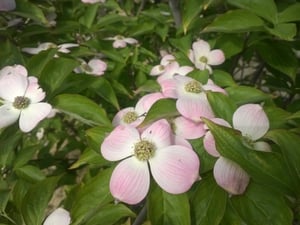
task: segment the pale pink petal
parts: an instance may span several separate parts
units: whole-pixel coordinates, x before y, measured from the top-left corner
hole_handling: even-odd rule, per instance
[[[136,204],[142,201],[146,196],[148,192],[150,184],[150,176],[147,161],[140,161],[134,157],[130,157],[120,162],[114,170],[111,177],[110,184],[110,189],[111,193],[116,200],[124,202],[130,204]]]
[[[112,121],[113,126],[124,125],[129,124],[127,123],[123,120],[125,115],[128,113],[136,113],[134,107],[129,107],[122,109],[116,113]]]
[[[28,77],[29,83],[28,87],[26,91],[25,96],[26,97],[30,99],[30,103],[36,103],[42,101],[45,97],[45,93],[40,87],[37,82],[37,79],[34,77]]]
[[[91,4],[102,2],[101,3],[105,2],[105,0],[81,0],[81,2]]]
[[[262,107],[258,104],[246,104],[241,106],[234,112],[233,117],[233,127],[238,130],[241,131],[242,135],[251,138],[252,140],[256,140],[262,137],[268,131],[269,127],[269,121],[267,116]]]
[[[192,63],[195,63],[195,57],[194,53],[192,49],[189,49],[188,52],[188,57]]]
[[[199,58],[200,60],[201,56],[203,56],[207,57],[209,55],[210,51],[210,47],[209,43],[203,40],[199,40],[195,42],[192,45],[193,52],[195,57],[195,61],[199,61]]]
[[[10,11],[15,9],[16,8],[16,4],[15,0],[1,0],[0,3],[0,11]]]
[[[213,172],[217,184],[231,194],[235,195],[239,195],[244,193],[249,183],[250,179],[249,175],[236,163],[230,160],[223,157],[221,157],[216,161]]]
[[[214,49],[216,50],[212,50],[207,56],[208,61],[207,64],[212,65],[218,65],[222,64],[225,60],[225,57],[223,51],[222,51],[218,49]]]
[[[12,124],[16,121],[18,120],[20,114],[20,110],[14,108],[11,103],[7,102],[9,103],[4,103],[4,104],[0,106],[0,129],[1,129],[8,126]]]
[[[216,148],[215,140],[211,132],[209,131],[208,130],[203,139],[203,145],[205,150],[211,155],[215,157],[219,157],[220,155]]]
[[[219,92],[224,94],[227,95],[227,94],[226,90],[213,83],[214,82],[208,82],[208,83],[202,86],[202,88],[206,91]],[[210,81],[210,79],[208,80]]]
[[[117,161],[132,155],[134,154],[134,145],[138,142],[140,141],[140,136],[138,131],[135,127],[119,125],[105,138],[101,146],[101,152],[104,158],[111,161]]]
[[[46,219],[43,224],[44,225],[68,225],[72,222],[71,221],[70,213],[66,210],[62,208],[58,208],[52,212]]]
[[[143,115],[144,113],[148,112],[150,108],[151,108],[154,103],[160,99],[165,98],[163,94],[159,92],[157,92],[153,93],[147,94],[140,98],[138,102],[136,103],[135,110],[139,115]]]
[[[113,47],[116,48],[122,48],[126,47],[127,43],[122,39],[120,40],[118,39],[113,42]]]
[[[174,56],[170,54],[166,54],[168,55],[163,56],[160,62],[161,65],[165,66],[176,60]]]
[[[183,116],[187,118],[196,122],[200,122],[201,121],[201,117],[209,118],[213,118],[214,114],[208,101],[205,94],[204,93],[200,93],[199,95],[193,98],[187,97],[182,97],[177,99],[176,103],[176,107],[179,113]]]
[[[172,145],[179,145],[184,146],[191,149],[193,148],[189,141],[180,136],[176,135],[172,135]]]
[[[194,70],[194,68],[189,66],[183,66],[179,68],[176,74],[182,75],[186,75],[192,71]]]
[[[107,64],[103,61],[99,59],[93,59],[89,61],[88,64],[92,69],[91,74],[97,75],[99,76],[104,74],[104,73],[107,68]]]
[[[0,98],[2,98],[11,102],[14,102],[15,97],[20,96],[24,96],[26,90],[28,85],[28,78],[20,74],[16,74],[12,73],[10,74],[4,74],[0,76]]]
[[[133,44],[137,44],[138,42],[136,39],[132,38],[125,38],[123,39],[126,43]]]
[[[41,102],[42,103],[37,103],[31,104],[26,108],[22,110],[20,115],[19,124],[20,129],[24,132],[28,132],[35,128],[38,123],[42,120],[46,118],[51,111],[52,107],[50,104]]]
[[[196,153],[192,149],[182,146],[176,145],[172,145],[156,151],[153,158],[149,159],[150,169],[154,179],[158,184],[161,188],[170,193],[175,194],[186,192],[199,177],[199,170],[200,164],[199,159]]]
[[[174,126],[175,134],[182,137],[186,139],[194,139],[202,137],[205,133],[204,124],[203,122],[195,122],[191,120],[181,116],[176,118],[173,121]]]
[[[165,69],[165,67],[161,65],[157,65],[155,66],[151,69],[150,74],[152,76],[157,76],[163,73]]]
[[[145,140],[149,141],[154,144],[157,149],[160,148],[167,146],[171,144],[171,139],[172,133],[170,125],[165,119],[162,119],[155,122],[148,127],[144,130],[141,136],[143,140]]]
[[[70,43],[66,43],[64,44],[58,45],[58,51],[64,53],[68,53],[70,52],[69,48],[77,47],[79,46],[78,44]]]
[[[161,91],[164,96],[168,98],[177,98],[176,83],[177,82],[173,79],[166,79],[168,80],[159,81],[159,83],[161,87]]]

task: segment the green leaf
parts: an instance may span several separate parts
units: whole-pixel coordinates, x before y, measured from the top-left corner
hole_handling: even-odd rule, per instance
[[[73,164],[72,165],[69,169],[75,169],[83,165],[87,164],[89,165],[100,166],[104,165],[108,163],[100,154],[89,148],[87,148],[80,156],[78,160]],[[100,152],[100,147],[99,146],[99,150]]]
[[[288,128],[288,123],[287,125],[288,119],[288,117],[292,114],[286,111],[281,108],[276,107],[272,106],[271,107],[265,106],[264,105],[264,110],[266,113],[269,120],[270,126],[270,130],[274,129],[283,128]]]
[[[185,35],[185,36],[178,38],[173,38],[169,39],[171,45],[182,52],[183,53],[187,55],[188,54],[188,50],[191,49],[192,38],[191,35]]]
[[[99,6],[99,4],[86,4],[84,14],[83,16],[79,18],[79,22],[84,25],[88,28],[92,28],[91,27],[97,15],[98,10]]]
[[[0,213],[3,212],[5,212],[6,207],[9,199],[10,198],[11,190],[9,189],[5,189],[1,188],[0,191]]]
[[[43,51],[36,55],[32,56],[29,60],[27,64],[27,68],[29,72],[29,74],[38,77],[40,77],[41,74],[47,64],[52,60],[54,56],[57,51],[57,49],[52,48],[52,49],[45,51]]]
[[[170,118],[179,115],[179,114],[176,108],[176,101],[175,103],[174,99],[161,99],[157,101],[156,101],[149,110],[144,120],[140,126],[144,126],[150,123],[163,118]]]
[[[2,40],[0,44],[1,51],[0,52],[0,67],[1,69],[5,66],[17,64],[24,64],[24,60],[22,55],[16,45],[12,43],[7,39],[8,40]]]
[[[214,83],[222,87],[237,86],[234,80],[233,79],[232,75],[224,71],[218,70],[213,70],[213,74],[211,75],[213,79]]]
[[[300,19],[300,13],[299,15],[300,7],[300,3],[296,3],[292,4],[284,10],[278,14],[278,21],[281,23],[291,22],[295,21],[299,21]]]
[[[43,180],[30,187],[24,198],[22,202],[22,214],[26,225],[41,225],[43,220],[45,216],[44,213],[55,189],[58,181],[60,177],[52,177]]]
[[[190,216],[190,207],[187,195],[185,194],[173,195],[166,192],[156,185],[153,185],[148,196],[147,206],[148,212],[148,217],[152,225],[172,224],[173,225],[191,225]]]
[[[133,212],[123,204],[108,204],[100,209],[94,216],[85,223],[85,225],[112,225],[116,224],[116,222],[125,217],[135,217],[135,213]]]
[[[286,202],[281,194],[263,186],[251,183],[244,194],[239,196],[232,197],[231,200],[233,206],[240,216],[246,223],[248,225],[268,224],[269,225],[291,225],[293,220],[293,215],[292,211],[288,206]]]
[[[28,161],[32,159],[35,153],[39,150],[38,147],[39,146],[33,145],[35,146],[30,146],[21,148],[17,155],[13,164],[14,165],[14,169],[21,167],[28,163]]]
[[[22,203],[25,198],[24,198],[29,189],[32,185],[32,184],[22,179],[18,179],[15,184],[13,190],[12,194],[14,205],[15,203],[16,208],[20,211],[22,211]]]
[[[266,135],[266,138],[271,140],[275,143],[280,147],[280,150],[289,168],[289,170],[294,180],[300,185],[300,152],[299,148],[300,144],[300,136],[287,130],[277,129],[278,130],[273,130],[269,131]]]
[[[277,22],[277,9],[276,5],[273,0],[228,0],[228,3],[240,8],[248,10],[253,13],[265,19],[274,24],[278,23]]]
[[[90,88],[93,88],[97,94],[98,94],[103,98],[110,103],[119,110],[120,106],[119,105],[118,100],[114,91],[109,81],[103,77],[101,77],[91,84]]]
[[[107,169],[102,171],[96,176],[92,178],[80,187],[76,195],[72,197],[73,204],[71,208],[72,221],[72,225],[84,224],[93,215],[100,210],[99,209],[106,205],[113,200],[109,190],[109,182],[112,171],[111,169]]]
[[[218,186],[214,180],[213,176],[206,176],[201,181],[196,184],[195,191],[194,189],[190,198],[191,204],[193,224],[196,225],[219,225],[220,222],[224,214],[226,206],[227,198],[228,194]]]
[[[271,98],[271,96],[253,87],[247,86],[234,86],[226,88],[228,95],[232,101],[239,105],[249,103],[258,103],[267,100]]]
[[[189,0],[188,3],[184,4],[183,5],[182,24],[184,34],[186,34],[191,24],[199,15],[203,8],[204,2],[206,2],[206,0]]]
[[[294,53],[290,47],[281,42],[275,41],[270,41],[266,42],[261,42],[256,45],[256,49],[262,59],[270,66],[287,75],[294,81],[295,79],[297,70],[299,65],[296,57]]]
[[[75,60],[67,58],[63,58],[62,57],[58,58],[53,58],[44,68],[41,74],[40,79],[40,80],[45,88],[49,93],[48,94],[53,96],[55,91],[56,91],[60,88],[62,88],[62,85],[64,81],[69,75],[73,70],[75,67],[79,65],[79,62]]]
[[[227,11],[226,13],[216,17],[216,19],[210,24],[206,27],[204,29],[202,32],[224,32],[229,33],[242,32],[257,31],[262,29],[264,25],[264,21],[254,14],[246,10],[238,9],[239,10],[235,10]]]
[[[48,21],[45,16],[42,10],[34,4],[33,4],[27,0],[16,0],[16,8],[14,12],[14,14],[21,16],[27,19],[28,18],[32,19],[39,23],[48,24]]]
[[[237,108],[237,106],[228,96],[218,92],[207,92],[207,97],[211,107],[212,107],[213,110],[216,117],[221,118],[222,118],[232,124],[232,118],[233,114]]]
[[[45,179],[45,176],[42,171],[38,168],[31,165],[25,165],[25,166],[17,168],[15,171],[18,177],[31,182],[41,181]]]
[[[240,165],[253,179],[259,183],[264,184],[277,189],[288,194],[294,194],[297,189],[297,185],[295,185],[294,179],[286,174],[287,168],[286,164],[282,160],[282,156],[275,152],[263,152],[254,150],[249,148],[245,145],[241,136],[237,131],[231,128],[225,127],[218,125],[207,119],[203,119],[206,124],[209,128],[215,138],[216,144],[218,150],[221,155],[234,161]]]
[[[87,130],[86,129],[86,134],[88,141],[89,146],[93,148],[95,152],[100,150],[100,146],[106,136],[112,131],[112,127],[94,127]]]
[[[95,102],[84,96],[76,94],[62,94],[57,96],[56,96],[53,102],[53,106],[58,109],[67,114],[89,125],[98,125],[111,126],[111,122],[110,121],[107,117],[106,113],[103,108],[102,108],[95,103]]]
[[[220,35],[220,36],[216,41],[216,46],[223,51],[226,59],[228,59],[235,55],[239,53],[243,50],[244,46],[244,40],[240,35],[234,34],[222,34],[224,35]],[[215,72],[214,70],[213,72]]]
[[[247,224],[243,222],[243,221],[237,213],[233,208],[231,202],[227,201],[228,202],[224,215],[220,224],[221,225],[229,225],[227,224],[234,225],[247,225]]]
[[[265,28],[269,33],[278,37],[281,39],[289,41],[292,41],[296,35],[297,33],[297,27],[295,23],[282,23],[280,24],[276,24],[273,28],[265,27]]]

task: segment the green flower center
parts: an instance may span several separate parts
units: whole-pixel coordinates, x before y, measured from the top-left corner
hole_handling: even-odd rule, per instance
[[[20,109],[24,109],[28,107],[30,103],[30,99],[26,97],[22,96],[18,96],[16,97],[15,98],[13,104],[13,106],[17,109],[22,110]]]
[[[146,161],[152,157],[154,156],[155,149],[156,149],[154,144],[148,141],[144,140],[141,141],[135,144],[134,151],[134,155],[141,161]]]
[[[84,64],[80,66],[82,67],[82,69],[87,72],[92,72],[93,70],[88,64]]]
[[[201,85],[198,81],[194,80],[195,81],[192,81],[188,83],[185,85],[185,89],[187,92],[194,93],[201,93],[202,91],[202,89]]]
[[[202,55],[199,59],[199,61],[205,64],[207,64],[208,60],[207,57],[203,56]]]
[[[128,124],[129,124],[137,120],[138,116],[136,112],[127,112],[123,117],[123,121]]]

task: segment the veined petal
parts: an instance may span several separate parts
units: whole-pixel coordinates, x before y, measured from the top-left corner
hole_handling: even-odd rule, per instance
[[[58,208],[52,212],[46,219],[43,224],[44,225],[68,225],[72,222],[71,221],[70,213],[66,210],[62,208]]]
[[[18,120],[20,114],[20,110],[16,109],[12,106],[12,103],[8,102],[9,103],[4,103],[4,105],[1,105],[0,108],[0,129],[8,126],[12,124],[16,121]]]
[[[149,159],[150,169],[153,176],[155,180],[161,188],[168,192],[173,194],[177,194],[186,192],[199,177],[199,168],[200,164],[199,159],[196,153],[192,149],[182,146],[177,145],[173,145],[157,150],[153,158]]]
[[[35,128],[38,123],[42,120],[46,118],[51,111],[52,107],[50,104],[42,102],[38,103],[31,104],[26,108],[22,110],[21,111],[19,122],[19,126],[22,131],[24,132],[28,132]]]
[[[113,47],[116,48],[122,48],[126,47],[127,43],[122,39],[118,39],[113,42]]]
[[[194,70],[194,68],[190,66],[183,66],[179,68],[178,69],[178,70],[176,74],[183,75],[184,76]]]
[[[173,79],[167,79],[165,80],[161,80],[163,81],[158,80],[159,83],[161,87],[161,90],[164,96],[170,98],[177,98],[176,83],[177,82]]]
[[[134,157],[130,157],[122,161],[117,165],[112,174],[110,182],[110,190],[112,194],[117,200],[130,204],[136,204],[143,200],[147,194],[149,189],[150,183],[150,176],[148,166],[146,161],[140,161]]]
[[[250,179],[249,175],[236,163],[226,158],[222,157],[220,157],[216,162],[214,167],[214,171],[213,171],[215,179],[218,185],[224,189],[231,194],[236,195],[243,194],[245,191],[249,183]]]
[[[199,61],[200,57],[203,56],[207,57],[208,56],[210,51],[210,47],[209,43],[203,40],[199,40],[197,41],[192,44],[192,48],[195,56],[195,61]]]
[[[88,65],[92,68],[92,72],[91,70],[90,74],[99,75],[97,76],[103,75],[105,71],[107,68],[107,64],[103,61],[99,59],[91,59],[88,63]]]
[[[208,130],[203,139],[203,145],[205,150],[211,155],[215,157],[219,157],[220,155],[216,148],[215,140],[211,132],[209,131]]]
[[[144,115],[142,114],[147,113],[153,104],[160,99],[165,98],[163,94],[159,92],[157,92],[153,93],[147,94],[140,98],[138,102],[136,103],[135,110],[139,115]]]
[[[20,96],[24,96],[26,90],[28,85],[28,79],[27,77],[23,75],[18,73],[14,73],[14,70],[12,69],[11,73],[3,73],[0,77],[0,98],[2,98],[11,102],[14,102],[15,97]]]
[[[172,140],[173,138],[172,145],[179,145],[184,146],[188,148],[192,149],[192,146],[189,141],[182,137],[177,135],[172,135]]]
[[[213,50],[208,54],[207,59],[208,59],[207,64],[212,65],[218,65],[222,64],[225,60],[225,57],[223,51],[219,50],[220,49],[217,49]]]
[[[45,97],[45,93],[42,89],[37,82],[37,79],[34,77],[28,77],[29,83],[29,84],[26,91],[25,96],[29,98],[31,103],[36,103],[42,101]]]
[[[258,142],[254,142],[253,145],[254,150],[266,152],[271,152],[272,150],[271,146],[266,142],[262,141],[256,141]]]
[[[129,126],[118,125],[106,138],[105,138],[101,146],[101,152],[104,158],[111,161],[117,161],[132,155],[134,154],[134,145],[138,142],[140,141],[140,135],[137,129],[133,127]]]
[[[196,122],[200,122],[201,121],[201,117],[212,118],[214,117],[214,114],[208,101],[205,94],[201,93],[197,95],[197,99],[196,97],[192,98],[188,97],[182,97],[177,99],[176,103],[176,107],[179,113],[183,116],[187,118]]]
[[[168,55],[164,55],[161,60],[160,63],[161,65],[165,66],[176,60],[174,56],[170,54],[166,54]]]
[[[155,66],[151,69],[150,74],[152,76],[157,76],[163,73],[165,69],[165,67],[161,65],[157,65]]]
[[[155,122],[145,129],[141,135],[142,139],[145,140],[149,141],[153,143],[157,149],[165,147],[170,145],[172,140],[171,137],[172,133],[170,125],[165,119],[162,119]]]
[[[186,139],[195,139],[201,137],[205,134],[204,124],[201,122],[195,122],[191,120],[181,116],[176,118],[173,121],[176,135],[180,136]]]
[[[241,106],[234,112],[233,117],[233,127],[238,130],[241,131],[242,135],[251,138],[252,140],[256,140],[260,138],[268,131],[269,127],[269,121],[267,116],[262,107],[258,104],[246,104]]]

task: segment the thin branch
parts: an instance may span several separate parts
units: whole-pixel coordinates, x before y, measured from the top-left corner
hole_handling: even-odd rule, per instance
[[[145,221],[147,212],[147,205],[145,204],[139,213],[132,225],[140,225]]]
[[[176,28],[179,28],[181,26],[182,20],[180,10],[180,3],[179,5],[180,1],[178,0],[169,0],[169,5],[173,15],[175,23]]]

